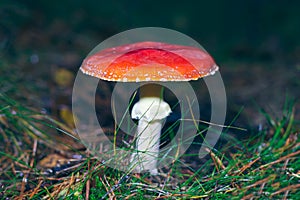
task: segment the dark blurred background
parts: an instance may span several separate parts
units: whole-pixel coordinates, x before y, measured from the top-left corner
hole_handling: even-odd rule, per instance
[[[258,108],[262,107],[275,117],[281,117],[284,101],[288,98],[299,101],[300,71],[300,1],[261,0],[203,1],[140,1],[134,0],[114,1],[80,0],[24,1],[0,0],[0,58],[1,86],[0,91],[40,108],[50,113],[59,115],[61,109],[70,108],[72,87],[74,76],[86,55],[100,42],[113,35],[132,28],[153,26],[173,29],[188,35],[200,43],[214,58],[220,67],[220,71],[223,77],[228,97],[228,124],[232,121],[239,111],[243,108],[241,115],[236,122],[236,125],[256,127],[264,124],[264,117],[259,113]],[[296,107],[296,112],[299,116],[299,102]]]

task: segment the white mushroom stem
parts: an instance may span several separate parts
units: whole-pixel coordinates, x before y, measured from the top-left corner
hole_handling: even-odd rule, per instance
[[[157,165],[159,150],[160,139],[161,131],[163,124],[164,120],[171,112],[170,106],[162,99],[162,87],[159,85],[150,84],[140,87],[140,100],[133,106],[132,113],[132,119],[139,119],[138,124],[136,136],[136,152],[132,156],[132,163],[134,167],[135,172],[149,171],[153,175],[157,174]]]

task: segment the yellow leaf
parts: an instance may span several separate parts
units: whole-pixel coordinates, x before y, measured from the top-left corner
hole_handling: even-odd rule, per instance
[[[59,110],[59,115],[62,120],[71,128],[74,128],[75,127],[74,118],[72,111],[66,106],[61,106]]]
[[[69,86],[71,85],[74,78],[74,77],[73,73],[65,69],[61,69],[63,68],[56,70],[54,74],[54,79],[55,83],[56,83],[60,86],[64,87]]]

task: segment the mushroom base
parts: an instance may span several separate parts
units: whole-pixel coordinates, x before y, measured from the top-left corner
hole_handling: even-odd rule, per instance
[[[157,173],[157,165],[159,150],[160,134],[162,126],[162,120],[157,120],[153,122],[148,122],[144,120],[140,120],[139,122],[139,126],[137,132],[136,147],[136,151],[132,156],[132,164],[134,164],[134,171],[138,173],[142,172],[143,171],[150,171],[151,175],[156,175]]]

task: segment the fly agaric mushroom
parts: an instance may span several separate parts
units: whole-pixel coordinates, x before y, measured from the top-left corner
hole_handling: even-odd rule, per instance
[[[131,116],[134,119],[139,119],[136,136],[136,152],[132,156],[131,160],[135,165],[133,170],[137,172],[148,171],[153,175],[157,174],[157,165],[159,150],[160,133],[162,128],[164,119],[171,113],[171,109],[167,102],[164,101],[161,93],[162,86],[152,83],[162,81],[185,81],[196,80],[202,77],[214,74],[218,69],[218,67],[211,56],[203,50],[195,47],[178,45],[156,42],[140,42],[102,50],[86,58],[80,68],[83,73],[105,80],[123,82],[151,82],[140,87],[140,100],[133,106]]]

